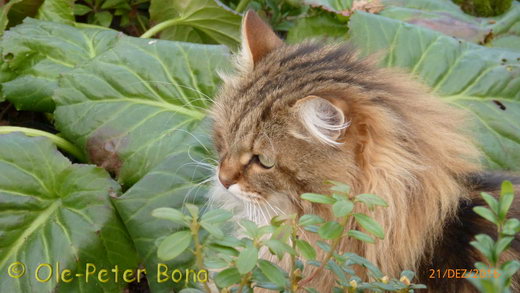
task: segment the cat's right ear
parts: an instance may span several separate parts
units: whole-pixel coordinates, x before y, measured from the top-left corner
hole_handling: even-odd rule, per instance
[[[328,145],[336,146],[341,144],[338,140],[344,135],[345,131],[350,124],[350,122],[346,120],[345,115],[342,110],[326,99],[314,95],[298,100],[292,108],[292,109],[304,127],[306,132],[319,141]],[[296,132],[292,134],[300,138],[306,139],[308,135]]]
[[[283,42],[267,24],[253,11],[249,9],[243,18],[242,25],[242,53],[248,60],[253,67],[264,57],[273,50],[283,45]]]

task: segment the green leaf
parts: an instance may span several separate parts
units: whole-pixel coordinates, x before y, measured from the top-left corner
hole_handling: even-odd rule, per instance
[[[191,288],[185,288],[178,292],[181,293],[205,293],[205,291],[199,289]]]
[[[90,28],[77,29],[67,25],[52,22],[40,21],[27,18],[22,25],[17,26],[6,32],[3,39],[0,43],[0,49],[6,66],[2,68],[2,73],[16,73],[6,80],[2,80],[2,94],[20,110],[44,111],[52,112],[55,106],[51,97],[58,84],[57,80],[61,74],[68,72],[78,65],[86,62],[112,47],[117,39],[117,31]]]
[[[319,216],[315,215],[306,214],[302,216],[301,216],[298,224],[301,226],[305,226],[319,224],[320,224],[326,221],[325,220]]]
[[[44,0],[37,13],[36,18],[49,21],[65,23],[66,24],[74,24],[74,11],[73,13],[74,0]]]
[[[476,241],[471,241],[470,244],[479,250],[489,261],[494,262],[496,261],[493,246],[494,248],[494,242],[492,238],[488,235],[484,234],[479,234],[475,236]]]
[[[160,32],[160,38],[163,39],[210,44],[223,44],[231,47],[236,48],[240,42],[240,31],[241,17],[236,13],[219,2],[212,0],[190,0],[180,1],[158,0],[151,0],[150,13],[151,21],[158,23],[176,19],[175,25],[171,26]]]
[[[48,21],[58,22],[68,24],[73,24],[75,20],[73,10],[74,0],[45,0],[39,8],[37,13],[36,18],[43,20]]]
[[[492,168],[520,170],[520,145],[520,125],[516,122],[520,112],[520,83],[517,78],[520,73],[520,64],[517,60],[520,56],[520,52],[480,46],[455,39],[437,32],[384,17],[356,11],[349,23],[352,41],[365,55],[377,52],[383,57],[382,66],[402,68],[417,76],[442,98],[456,106],[465,109],[475,123],[471,130],[486,158],[485,163]]]
[[[259,229],[255,222],[251,222],[253,221],[243,219],[243,220],[240,221],[240,225],[244,228],[248,236],[253,239],[258,237],[259,235]]]
[[[481,195],[486,202],[494,213],[497,214],[499,214],[499,204],[496,198],[493,196],[485,192],[482,192]]]
[[[223,232],[220,228],[213,224],[209,222],[200,222],[201,226],[208,232],[218,238],[220,238],[224,237],[224,233]]]
[[[349,236],[364,242],[370,243],[374,243],[375,242],[373,238],[368,235],[367,234],[357,230],[351,230],[346,234]]]
[[[264,244],[268,247],[270,251],[274,254],[280,259],[287,253],[293,255],[297,254],[296,253],[292,247],[287,244],[275,239],[265,240]]]
[[[506,237],[502,238],[496,242],[495,247],[495,254],[498,256],[508,248],[514,239],[514,237],[510,236],[508,237]]]
[[[367,268],[375,277],[379,279],[383,277],[383,273],[379,270],[379,268],[366,259],[353,253],[344,253],[344,256],[348,258],[349,262],[353,263],[354,264],[358,264],[363,266]]]
[[[320,227],[318,231],[319,236],[323,239],[328,239],[326,240],[332,239],[336,239],[340,237],[341,237],[344,228],[338,223],[334,221],[329,221],[331,222],[327,222]]]
[[[271,281],[277,285],[281,287],[285,287],[285,272],[277,266],[268,261],[261,259],[258,261],[258,265],[262,273]]]
[[[354,208],[354,204],[349,200],[338,200],[333,204],[332,208],[333,212],[336,217],[344,217],[350,213],[353,209]]]
[[[193,263],[193,253],[185,253],[178,256],[172,261],[166,262],[159,259],[157,255],[157,239],[162,239],[178,231],[179,227],[173,226],[170,222],[155,218],[151,216],[152,211],[157,208],[166,206],[181,210],[185,202],[196,204],[200,206],[206,202],[205,194],[209,191],[207,186],[197,184],[212,175],[205,168],[192,168],[193,160],[202,160],[200,153],[191,151],[188,155],[187,151],[180,151],[164,159],[162,163],[147,174],[138,182],[129,188],[127,192],[114,201],[118,211],[130,233],[149,276],[157,276],[157,263],[164,263],[179,270],[189,269]],[[147,280],[152,291],[160,292],[173,290],[177,291],[183,288],[185,282],[175,283],[169,282],[159,283],[155,277]],[[219,252],[231,252],[236,250],[229,248],[219,247]],[[193,149],[198,146],[195,144],[191,144]],[[184,141],[185,144],[190,145],[190,141]]]
[[[485,18],[471,16],[465,13],[455,4],[449,1],[416,0],[412,1],[390,0],[384,0],[385,7],[380,13],[381,15],[400,20],[419,26],[438,31],[444,34],[466,40],[471,42],[488,46],[498,47],[516,50],[520,47],[520,3],[513,1],[511,8],[504,14],[497,17]]]
[[[402,271],[400,277],[401,277],[405,276],[404,277],[408,278],[408,280],[413,281],[413,280],[415,276],[415,272],[408,270],[404,270],[406,271]]]
[[[0,9],[0,37],[1,37],[9,22],[9,20],[8,15],[9,11],[13,5],[22,1],[23,0],[12,0],[7,3],[3,5]]]
[[[92,11],[92,8],[85,5],[79,4],[74,4],[74,8],[73,9],[74,15],[76,15],[81,16],[86,14]]]
[[[520,220],[519,220],[515,218],[511,218],[506,221],[503,227],[503,229],[502,231],[504,234],[513,236],[520,232]]]
[[[210,101],[208,97],[213,95],[219,80],[216,72],[228,61],[225,48],[218,46],[200,45],[157,40],[148,40],[121,36],[114,48],[90,62],[63,75],[54,97],[58,106],[55,112],[56,126],[66,138],[78,144],[88,155],[90,160],[116,174],[120,182],[130,186],[172,154],[190,152],[192,157],[197,153],[204,153],[206,157],[209,152],[205,145],[209,145],[206,132],[209,126],[202,124]],[[189,177],[183,180],[192,181]],[[175,162],[174,166],[181,166]]]
[[[326,183],[334,185],[329,189],[332,191],[338,192],[342,193],[347,194],[350,192],[350,186],[344,183],[336,181],[330,180],[329,179]]]
[[[347,25],[331,15],[314,15],[307,17],[297,19],[294,26],[288,30],[287,38],[287,42],[292,43],[297,43],[313,37],[318,38],[325,38],[323,37],[333,38],[346,39],[348,29]]]
[[[220,272],[215,276],[214,280],[217,286],[221,288],[225,288],[231,286],[231,285],[239,283],[241,278],[240,274],[236,268],[229,268]]]
[[[215,224],[221,223],[227,221],[233,217],[232,213],[226,210],[220,209],[217,209],[209,211],[202,215],[201,220],[201,222],[206,222],[210,223]]]
[[[186,205],[185,203],[185,208],[186,208],[193,219],[198,219],[199,217],[199,210],[198,206],[197,206],[193,204],[187,203]]]
[[[360,194],[355,197],[356,201],[364,203],[369,207],[376,206],[380,206],[387,207],[388,205],[385,200],[378,196],[373,194]]]
[[[482,217],[491,222],[496,224],[498,223],[496,215],[490,210],[487,208],[480,206],[478,206],[473,208],[473,211]]]
[[[94,19],[93,23],[104,27],[108,27],[110,26],[112,22],[113,16],[110,12],[106,11],[102,11],[94,14],[93,15]]]
[[[237,259],[236,266],[240,274],[245,274],[251,271],[256,265],[258,258],[258,249],[255,247],[248,247],[243,250],[240,253]]]
[[[336,13],[340,14],[348,10],[352,7],[352,4],[353,0],[341,0],[343,1],[335,0],[304,0],[303,2],[304,4],[319,7],[325,10]]]
[[[152,216],[158,218],[172,221],[178,224],[186,226],[189,226],[189,224],[185,219],[185,214],[180,211],[176,209],[170,208],[157,208],[152,211]]]
[[[305,194],[301,194],[301,198],[308,201],[317,203],[328,204],[332,204],[336,202],[337,201],[333,198],[332,197],[320,194],[312,193],[303,193]]]
[[[316,258],[316,252],[315,250],[307,241],[298,239],[298,240],[295,241],[296,246],[303,257],[309,260],[312,260]]]
[[[56,269],[55,264],[60,262],[60,268],[71,269],[72,275],[85,274],[86,263],[93,263],[98,268],[109,268],[117,265],[121,270],[135,269],[139,261],[132,241],[111,202],[111,197],[117,197],[120,193],[120,186],[112,180],[106,171],[93,165],[73,164],[59,152],[49,139],[40,137],[28,137],[20,133],[0,134],[0,233],[2,237],[0,251],[0,271],[5,272],[5,277],[0,278],[0,285],[3,292],[20,292],[20,288],[27,288],[39,292],[95,292],[100,290],[107,292],[118,292],[124,290],[125,284],[113,282],[85,282],[82,278],[75,279],[70,283],[56,283],[53,279],[46,283],[38,282],[33,276],[38,264],[49,263]],[[26,265],[26,275],[18,280],[7,276],[8,267],[17,261]]]
[[[498,215],[500,219],[505,219],[510,208],[515,197],[513,184],[509,181],[504,181],[502,184],[499,202],[500,208]]]
[[[178,256],[186,250],[189,246],[192,240],[192,236],[190,231],[179,231],[165,238],[161,243],[158,248],[158,255],[160,259],[165,260],[170,260]]]
[[[354,214],[354,216],[357,222],[358,223],[368,232],[372,234],[381,239],[385,238],[384,237],[384,232],[382,227],[374,220],[368,216],[367,215],[356,213],[358,214]]]

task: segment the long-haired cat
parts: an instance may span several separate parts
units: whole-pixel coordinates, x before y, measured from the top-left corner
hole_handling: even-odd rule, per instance
[[[413,270],[418,274],[418,282],[427,284],[429,292],[473,292],[471,285],[464,279],[430,279],[431,270],[469,269],[483,257],[469,243],[477,233],[494,233],[494,228],[472,211],[472,206],[484,204],[479,195],[480,191],[496,192],[503,177],[484,174],[479,164],[479,153],[473,143],[462,130],[465,126],[465,114],[429,94],[429,90],[408,76],[394,70],[377,68],[371,58],[359,58],[349,44],[322,44],[314,41],[288,46],[251,10],[244,18],[242,30],[243,48],[237,59],[237,73],[226,77],[212,109],[214,124],[214,143],[219,155],[217,196],[229,207],[255,205],[257,214],[251,215],[251,209],[243,209],[246,216],[262,223],[276,213],[317,214],[325,218],[331,218],[331,212],[326,208],[300,200],[299,195],[306,192],[328,193],[327,179],[350,184],[353,194],[374,193],[388,201],[388,207],[364,212],[375,218],[384,228],[387,237],[371,245],[344,238],[341,243],[341,251],[354,252],[369,259],[387,275],[397,277],[402,270]],[[334,284],[333,276],[324,273],[307,284],[323,292],[330,292]],[[517,237],[506,255],[508,259],[519,257],[520,241]],[[517,199],[510,216],[519,217],[519,203]],[[309,233],[300,236],[315,241],[314,235]],[[509,178],[519,184],[519,179]]]

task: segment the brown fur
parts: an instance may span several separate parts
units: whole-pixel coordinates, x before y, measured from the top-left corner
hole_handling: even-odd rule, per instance
[[[350,184],[353,194],[374,193],[384,198],[390,207],[373,210],[359,210],[374,217],[384,227],[386,238],[370,245],[345,238],[341,243],[340,251],[354,252],[367,258],[388,275],[396,277],[403,269],[422,270],[432,263],[433,254],[445,238],[444,231],[456,218],[460,210],[460,203],[475,199],[473,190],[466,179],[469,174],[480,172],[479,153],[462,129],[467,128],[464,114],[429,94],[429,90],[406,75],[394,70],[377,68],[370,58],[359,58],[348,44],[321,45],[313,41],[295,45],[274,44],[270,51],[257,60],[251,60],[251,55],[243,52],[238,67],[240,72],[226,78],[212,110],[214,122],[214,141],[220,157],[220,179],[228,185],[238,184],[245,193],[253,194],[255,204],[272,216],[268,203],[287,213],[315,213],[327,218],[331,217],[329,209],[299,200],[299,194],[306,192],[327,193],[326,180],[336,180]],[[350,124],[336,140],[342,144],[336,146],[327,145],[309,136],[297,114],[297,102],[309,96],[321,97],[340,109]],[[252,50],[250,40],[255,36],[247,33],[252,22],[255,32],[261,36],[268,26],[247,19],[257,15],[248,14],[243,28],[246,38],[245,51]],[[331,275],[323,275],[308,284],[322,292],[329,292],[334,283]],[[261,154],[275,159],[274,168],[263,168],[256,155]],[[314,242],[315,236],[311,233],[302,236]],[[433,284],[432,293],[441,286]],[[238,200],[228,194],[228,201]]]

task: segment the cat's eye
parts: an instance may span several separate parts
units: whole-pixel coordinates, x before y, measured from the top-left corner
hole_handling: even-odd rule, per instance
[[[267,156],[260,154],[261,155],[256,155],[257,159],[258,157],[258,162],[259,162],[261,166],[267,169],[268,169],[272,168],[275,164],[275,160]]]

